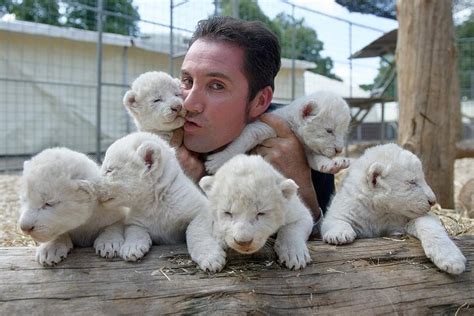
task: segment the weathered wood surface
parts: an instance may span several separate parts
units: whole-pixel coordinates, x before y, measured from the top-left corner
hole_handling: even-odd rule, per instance
[[[451,276],[438,270],[424,255],[418,241],[414,239],[402,240],[377,239],[357,240],[354,244],[346,246],[331,246],[318,241],[310,241],[309,246],[313,262],[306,268],[300,271],[289,271],[276,264],[271,251],[251,257],[232,255],[225,269],[220,273],[210,275],[197,269],[190,260],[184,245],[172,246],[155,246],[141,263],[127,263],[117,259],[105,260],[95,255],[91,249],[75,249],[64,262],[53,268],[42,268],[35,261],[33,248],[0,248],[0,315],[45,315],[76,314],[85,315],[100,314],[137,314],[154,315],[171,313],[188,314],[201,313],[224,314],[314,314],[318,313],[345,314],[445,314],[472,315],[474,304],[474,281],[472,269],[474,257],[474,236],[468,236],[455,241],[468,259],[467,271],[458,276]]]

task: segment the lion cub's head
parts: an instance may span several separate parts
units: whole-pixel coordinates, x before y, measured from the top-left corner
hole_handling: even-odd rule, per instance
[[[134,119],[137,127],[141,131],[152,131],[156,130],[165,131],[170,131],[180,127],[185,123],[184,116],[186,112],[182,105],[183,103],[180,87],[180,81],[163,72],[152,71],[141,74],[132,84],[131,90],[127,91],[123,99],[123,103],[125,107]]]
[[[342,152],[344,144],[344,137],[348,130],[351,118],[349,107],[342,97],[327,91],[320,91],[313,94],[295,100],[298,111],[298,116],[296,119],[297,125],[296,132],[307,148],[316,153],[331,158]]]
[[[100,175],[98,166],[85,155],[65,148],[55,148],[44,150],[29,161],[25,161],[20,192],[21,210],[19,225],[23,232],[29,235],[38,242],[46,242],[80,226],[90,218],[97,204],[96,185],[99,181]]]
[[[432,190],[425,180],[421,162],[417,156],[395,144],[386,144],[377,146],[367,149],[364,153],[349,170],[348,178],[358,175],[361,177],[360,182],[367,187],[366,191],[377,210],[405,216],[409,218],[415,218],[426,214],[436,202],[436,197]]]
[[[286,202],[296,194],[297,186],[293,180],[285,178],[260,156],[237,155],[222,166],[214,176],[207,176],[202,178],[199,184],[206,193],[209,199],[214,218],[214,227],[221,233],[227,245],[240,253],[249,254],[257,251],[263,247],[268,237],[275,233],[285,223],[286,207]]]

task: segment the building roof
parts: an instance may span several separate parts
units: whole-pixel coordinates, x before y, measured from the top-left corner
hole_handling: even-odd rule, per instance
[[[384,34],[360,50],[351,55],[350,58],[361,58],[378,57],[382,56],[386,54],[395,52],[397,39],[397,29],[396,29]]]
[[[307,95],[320,90],[324,90],[331,91],[345,98],[370,98],[370,92],[362,89],[359,86],[355,85],[352,86],[352,95],[350,85],[342,81],[335,80],[319,74],[317,74],[306,70],[305,75],[305,95]]]
[[[0,30],[48,37],[61,38],[75,41],[79,41],[93,43],[97,43],[97,32],[94,31],[84,30],[68,27],[55,26],[46,24],[17,20],[7,21],[0,20]],[[139,37],[135,37],[111,33],[104,32],[102,38],[102,42],[107,45],[127,47],[137,47],[149,51],[169,54],[169,34],[165,33],[145,34]],[[175,34],[175,51],[179,52],[187,49],[187,44],[186,37],[180,34]]]

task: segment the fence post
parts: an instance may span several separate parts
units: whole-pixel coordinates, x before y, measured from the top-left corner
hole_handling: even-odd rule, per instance
[[[103,15],[103,0],[97,0],[97,27],[98,39],[96,49],[97,75],[97,81],[96,116],[97,119],[96,124],[96,159],[99,164],[101,161],[101,98],[102,66],[102,49]]]

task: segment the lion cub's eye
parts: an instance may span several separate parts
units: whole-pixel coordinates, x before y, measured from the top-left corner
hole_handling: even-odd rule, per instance
[[[162,100],[162,98],[158,98],[154,100],[153,103],[161,102]]]
[[[334,130],[329,128],[326,129],[327,133],[332,134],[334,133]]]
[[[45,202],[41,208],[42,209],[53,207],[55,205],[59,203],[57,202],[46,202],[46,204]]]
[[[107,168],[105,172],[105,175],[109,174],[115,169],[111,168]]]
[[[223,213],[225,214],[225,215],[231,218],[232,218],[232,213],[228,211],[227,211]]]
[[[259,212],[258,214],[257,212],[256,218],[259,219],[259,217],[266,215],[266,213],[264,212]]]
[[[413,185],[417,185],[417,181],[415,180],[411,180],[407,182],[409,183],[407,184]]]

